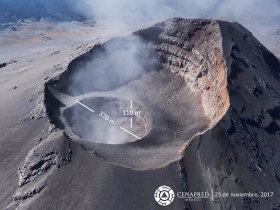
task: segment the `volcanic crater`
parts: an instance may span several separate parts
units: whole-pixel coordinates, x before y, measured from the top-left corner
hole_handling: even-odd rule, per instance
[[[196,135],[203,132],[215,124],[222,116],[228,107],[228,95],[226,89],[226,67],[219,47],[215,47],[222,43],[217,39],[212,43],[205,43],[205,39],[215,38],[218,31],[218,26],[215,21],[207,20],[197,20],[171,19],[145,29],[141,29],[128,36],[114,38],[95,46],[87,53],[73,60],[66,71],[57,78],[50,81],[46,89],[46,103],[50,119],[58,127],[62,128],[73,139],[84,145],[88,151],[94,151],[101,157],[113,163],[140,170],[162,167],[167,164],[180,158],[187,143]],[[133,116],[134,127],[129,126],[130,117],[122,116],[122,111],[126,109],[131,100],[140,111],[140,116]],[[92,113],[80,105],[81,102],[96,113]],[[106,113],[108,121],[99,116],[98,113]],[[120,54],[124,64],[119,66],[119,59],[115,59]],[[138,65],[131,69],[130,62],[131,60]],[[134,136],[124,132],[121,127],[134,134]],[[125,155],[120,155],[119,151],[123,151]],[[175,22],[184,22],[179,25]],[[129,74],[128,70],[134,72]],[[185,28],[186,23],[189,27]]]
[[[65,126],[69,127],[72,135],[75,134],[81,138],[90,141],[98,143],[115,144],[121,144],[135,141],[144,138],[150,131],[152,127],[149,114],[145,111],[146,110],[135,102],[119,98],[105,97],[94,97],[90,98],[86,98],[80,102],[85,105],[95,112],[97,114],[93,114],[90,110],[85,110],[85,108],[78,103],[64,110],[62,116],[64,118]],[[125,128],[130,130],[135,136],[121,130],[119,128]]]
[[[279,87],[280,63],[249,31],[237,23],[219,20],[193,20],[174,18],[138,29],[129,35],[95,42],[77,47],[67,51],[68,59],[61,62],[59,67],[49,69],[37,77],[45,81],[46,72],[54,77],[45,83],[44,91],[38,91],[38,101],[33,103],[37,106],[29,115],[11,128],[11,134],[7,135],[6,130],[2,129],[8,140],[0,156],[9,158],[2,162],[3,166],[10,167],[8,172],[3,173],[2,185],[9,193],[4,200],[4,209],[10,202],[10,195],[14,195],[14,200],[7,209],[66,209],[70,206],[82,209],[140,209],[157,209],[161,207],[155,202],[153,194],[160,185],[170,186],[176,192],[197,192],[214,190],[214,192],[263,192],[268,190],[275,193],[272,197],[260,197],[241,199],[227,199],[223,198],[203,199],[199,202],[187,202],[183,199],[175,199],[169,207],[176,209],[276,209],[279,203],[279,156],[279,100],[280,96]],[[15,100],[17,106],[9,104],[9,98],[1,101],[6,104],[3,114],[19,116],[17,110],[24,110],[31,106],[27,96],[18,91],[19,99]],[[38,72],[50,59],[45,52],[41,58],[34,56],[38,61],[37,65],[14,76],[29,81],[30,73]],[[17,189],[10,184],[14,182],[14,160],[22,161],[18,169],[18,184]],[[23,60],[2,68],[14,68],[11,74],[18,72],[19,66],[28,65],[29,61]],[[37,79],[29,87],[30,93],[37,88]],[[33,140],[26,144],[27,140],[41,137],[35,146]],[[29,151],[23,161],[18,154]],[[19,89],[9,88],[10,94]],[[138,137],[126,133],[121,127]],[[74,49],[75,58],[70,50]],[[57,57],[60,63],[62,57]],[[45,139],[41,138],[45,132]]]

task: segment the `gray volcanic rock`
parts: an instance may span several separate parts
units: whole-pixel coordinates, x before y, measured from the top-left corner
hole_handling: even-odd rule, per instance
[[[1,207],[9,209],[186,209],[256,209],[279,208],[279,155],[277,149],[279,145],[279,109],[280,95],[279,91],[280,65],[278,59],[260,44],[251,33],[237,23],[214,20],[193,20],[174,18],[134,31],[131,35],[98,41],[74,49],[75,54],[54,68],[50,66],[47,71],[36,78],[46,78],[46,74],[51,77],[39,89],[35,107],[24,114],[5,115],[13,125],[13,132],[1,130],[6,138],[15,136],[22,145],[33,135],[30,130],[33,120],[38,122],[33,138],[44,133],[44,140],[37,145],[30,143],[23,147],[24,154],[15,157],[19,166],[18,181],[14,175],[17,171],[5,161],[0,165],[13,175],[12,179],[2,170],[0,175],[20,188],[10,187],[5,195],[0,193]],[[195,202],[190,202],[177,198],[168,206],[162,207],[154,199],[155,190],[162,185],[169,185],[176,193],[181,191],[198,192],[205,191],[211,193],[211,197]],[[121,125],[129,131],[128,119],[119,112],[127,106],[131,100],[143,115],[135,116],[135,132],[141,134],[140,140],[132,136],[118,136]],[[212,197],[218,192],[235,193],[244,192],[259,193],[264,191],[273,192],[274,196],[267,198],[224,198]],[[116,122],[111,124],[105,121],[100,121],[99,111],[105,112]],[[52,54],[58,61],[64,53],[61,49],[59,54]],[[7,158],[13,154],[0,153],[1,160]],[[2,139],[3,148],[10,148],[9,143]],[[18,62],[0,69],[11,68],[22,63]],[[40,62],[49,62],[43,54]],[[110,135],[114,125],[119,130]],[[30,136],[20,136],[24,129]],[[27,90],[32,90],[36,85],[31,83]],[[77,101],[81,102],[90,108],[82,107]],[[0,186],[6,186],[4,182],[0,180]],[[45,101],[42,107],[42,95]]]
[[[23,163],[19,166],[18,173],[19,179],[18,184],[19,188],[16,195],[15,194],[14,200],[22,200],[32,196],[38,193],[45,187],[47,178],[54,170],[54,169],[58,169],[71,161],[71,151],[68,145],[67,139],[60,134],[55,133],[42,143],[33,148],[28,154]],[[32,183],[35,182],[35,184]]]

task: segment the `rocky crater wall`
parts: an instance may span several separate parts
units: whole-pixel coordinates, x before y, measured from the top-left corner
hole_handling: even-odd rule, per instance
[[[211,121],[210,128],[217,123],[225,113],[229,106],[229,99],[226,87],[227,87],[227,67],[223,54],[220,29],[216,20],[194,20],[175,18],[156,24],[151,28],[140,31],[135,33],[145,38],[154,40],[156,44],[155,48],[164,67],[183,77],[190,88],[196,93],[202,96],[202,103],[206,115]]]

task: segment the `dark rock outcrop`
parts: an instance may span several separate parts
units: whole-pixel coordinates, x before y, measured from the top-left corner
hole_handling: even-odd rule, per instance
[[[223,41],[223,52],[224,56],[227,60],[228,71],[227,76],[230,105],[226,113],[216,125],[205,133],[194,138],[191,144],[186,148],[183,160],[186,170],[188,187],[190,191],[203,190],[214,190],[214,192],[220,192],[233,193],[246,192],[257,193],[259,197],[229,198],[217,197],[213,200],[207,200],[191,203],[192,209],[278,209],[280,204],[279,195],[279,181],[278,176],[280,172],[279,165],[280,158],[279,153],[279,128],[278,107],[280,102],[279,81],[279,62],[274,55],[270,52],[255,39],[251,33],[237,23],[230,23],[222,21],[218,21]],[[269,192],[269,196],[262,196],[262,192]]]
[[[71,151],[69,143],[67,138],[61,133],[53,133],[50,137],[31,150],[28,154],[23,163],[19,166],[18,173],[19,178],[18,185],[18,189],[16,195],[14,196],[14,200],[22,200],[31,197],[35,194],[39,193],[46,185],[49,177],[54,171],[58,169],[62,166],[68,164],[71,160]]]

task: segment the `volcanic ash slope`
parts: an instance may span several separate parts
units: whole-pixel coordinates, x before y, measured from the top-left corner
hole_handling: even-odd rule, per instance
[[[213,203],[212,200],[205,200],[202,202],[194,202],[189,205],[194,209],[278,209],[280,202],[279,156],[280,122],[280,94],[279,90],[280,72],[280,65],[278,59],[271,53],[247,30],[238,23],[232,22],[218,21],[222,38],[223,56],[226,60],[227,66],[226,78],[227,82],[227,89],[230,101],[230,104],[226,112],[221,118],[213,127],[203,134],[195,137],[185,151],[183,160],[187,176],[188,191],[210,190],[212,189],[216,192],[236,193],[245,192],[258,193],[258,197],[250,198],[216,198]],[[262,192],[273,192],[273,197],[262,197]]]
[[[160,205],[156,203],[153,196],[156,189],[162,185],[169,185],[175,192],[184,191],[218,191],[230,193],[272,191],[275,195],[270,198],[228,198],[204,199],[199,202],[187,202],[177,198],[165,209],[255,209],[276,208],[279,203],[279,131],[279,81],[280,64],[276,57],[258,42],[250,32],[237,23],[214,20],[193,20],[174,18],[135,31],[129,35],[98,42],[71,61],[63,72],[47,81],[44,90],[44,117],[50,121],[42,126],[42,130],[51,124],[56,127],[47,138],[31,150],[19,166],[18,173],[19,178],[17,191],[9,208],[16,206],[20,209],[162,209]],[[110,111],[116,110],[109,115],[118,118],[121,108],[131,101],[145,114],[134,118],[141,136],[141,140],[131,138],[114,144],[107,144],[108,136],[107,127],[99,128],[102,123],[96,123],[95,115],[82,108],[75,100],[81,101],[91,108]],[[115,122],[123,122],[122,126],[126,127],[127,119],[120,117]],[[97,129],[83,129],[88,126],[91,121]],[[90,135],[92,130],[96,133],[101,130],[97,135]],[[116,126],[103,123],[106,126]]]

